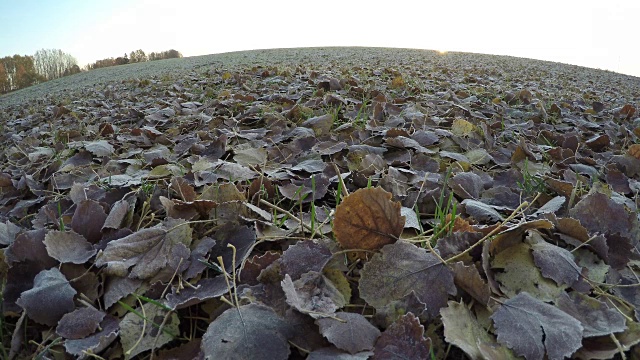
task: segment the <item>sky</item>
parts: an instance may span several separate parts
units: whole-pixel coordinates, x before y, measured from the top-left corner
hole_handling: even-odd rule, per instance
[[[59,49],[75,57],[81,67],[100,59],[122,56],[140,48],[147,53],[174,49],[186,56],[192,56],[243,50],[291,47],[340,46],[364,46],[410,48],[506,55],[553,61],[609,70],[640,77],[639,29],[634,24],[640,11],[640,0],[534,0],[530,1],[496,0],[395,0],[391,1],[361,0],[133,0],[0,0],[0,56],[33,55],[38,49]]]

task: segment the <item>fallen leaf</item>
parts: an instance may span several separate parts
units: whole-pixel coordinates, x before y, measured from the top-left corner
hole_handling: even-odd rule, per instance
[[[400,241],[393,244],[387,245],[366,264],[361,272],[361,277],[359,285],[360,295],[365,301],[376,308],[380,308],[394,300],[398,300],[414,291],[417,299],[426,304],[428,313],[432,316],[436,316],[439,312],[440,308],[446,306],[448,296],[456,294],[456,288],[453,281],[453,274],[436,256],[405,241]]]
[[[500,290],[509,296],[514,296],[519,293],[526,292],[543,301],[551,301],[557,298],[568,286],[564,285],[558,285],[553,281],[543,277],[540,271],[535,265],[533,256],[529,244],[520,243],[506,249],[495,256],[491,264],[492,268],[502,271],[495,274],[495,278],[500,284]]]
[[[424,337],[424,328],[416,317],[412,313],[408,313],[390,326],[381,334],[376,343],[374,349],[374,355],[372,359],[427,359],[431,357],[431,340]]]
[[[85,338],[98,330],[101,322],[107,314],[92,307],[84,307],[73,311],[64,315],[60,320],[56,328],[56,333],[66,339],[80,339]]]
[[[469,310],[465,304],[461,302],[449,301],[448,306],[440,310],[444,327],[444,334],[446,341],[460,348],[472,359],[481,359],[486,357],[480,345],[482,344],[494,347],[503,347],[496,343],[496,339],[490,335],[489,331],[481,325],[473,313]],[[505,348],[501,348],[503,352],[511,352]]]
[[[170,227],[169,231],[163,228],[146,228],[120,239],[109,242],[104,251],[99,254],[95,264],[99,266],[107,265],[107,272],[114,275],[123,277],[128,276],[132,278],[146,279],[155,275],[168,264],[171,253],[174,247],[180,245],[191,245],[191,230],[189,226],[181,226],[184,222],[170,219],[167,223]]]
[[[583,328],[579,321],[557,308],[534,298],[526,292],[522,292],[514,297],[505,301],[491,317],[495,325],[498,341],[510,348],[518,355],[523,356],[528,360],[542,360],[546,355],[551,359],[563,359],[570,356],[581,347]]]
[[[45,237],[44,243],[47,249],[49,255],[62,263],[68,263],[83,264],[96,254],[96,250],[92,246],[83,236],[72,231],[68,232],[54,231],[49,231]]]
[[[72,355],[80,356],[85,354],[88,352],[96,354],[100,353],[110,345],[117,337],[119,333],[119,319],[115,318],[114,316],[106,315],[99,326],[99,331],[85,338],[73,340],[74,339],[67,339],[64,343],[65,350]]]
[[[328,316],[344,306],[347,302],[343,295],[335,286],[332,282],[321,273],[312,271],[304,274],[294,282],[288,274],[285,277],[281,284],[287,299],[287,303],[300,312],[305,313],[314,318],[318,318]]]
[[[311,271],[320,272],[332,257],[332,254],[328,247],[316,240],[305,240],[297,243],[289,247],[282,255],[281,272],[290,276],[293,281],[298,280],[303,274]]]
[[[587,337],[606,336],[615,333],[619,333],[627,329],[625,318],[618,310],[611,308],[599,300],[577,292],[571,292],[570,294],[562,293],[557,302],[558,308],[580,321],[584,328],[583,337]]]
[[[316,320],[321,334],[327,338],[330,342],[338,348],[347,351],[352,354],[367,350],[372,350],[376,341],[381,334],[379,330],[368,322],[366,318],[362,315],[355,313],[340,312],[336,314],[331,318],[323,318]]]
[[[403,230],[405,220],[401,213],[401,203],[391,201],[391,194],[379,188],[370,188],[368,189],[360,189],[344,198],[336,210],[333,226],[334,234],[338,242],[346,249],[353,249],[376,250],[387,244],[394,243]]]
[[[228,309],[210,323],[202,339],[202,349],[206,359],[263,359],[268,360],[287,359],[290,352],[288,340],[290,331],[285,322],[270,308],[263,305],[250,304],[234,308]]]
[[[527,240],[531,245],[532,252],[535,264],[540,270],[543,276],[553,280],[559,285],[571,286],[576,283],[581,275],[582,269],[575,263],[573,254],[567,250],[547,242],[536,232],[531,232]]]
[[[63,274],[56,267],[49,270],[43,270],[35,277],[34,281],[33,288],[23,292],[16,303],[23,308],[31,319],[38,323],[50,326],[55,326],[64,315],[74,310],[75,306],[73,299],[77,292],[70,284]]]
[[[151,303],[145,303],[141,308],[137,308],[137,313],[130,312],[125,315],[120,322],[120,329],[119,333],[123,350],[124,350],[125,359],[129,359],[148,350],[159,348],[171,341],[179,335],[179,331],[180,321],[176,313],[167,314],[167,311],[156,305]],[[144,319],[139,315],[143,313]],[[162,329],[158,329],[162,324]]]

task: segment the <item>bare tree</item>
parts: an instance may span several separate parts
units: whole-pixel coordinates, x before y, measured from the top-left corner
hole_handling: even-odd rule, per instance
[[[75,73],[80,71],[77,64],[77,60],[72,56],[59,49],[40,49],[34,55],[34,63],[37,73],[42,76],[47,80],[51,80]]]

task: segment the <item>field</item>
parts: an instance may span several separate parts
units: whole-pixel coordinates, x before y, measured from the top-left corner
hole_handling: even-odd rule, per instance
[[[0,358],[97,359],[563,359],[640,358],[640,230],[638,201],[640,165],[640,78],[570,65],[501,56],[402,49],[362,48],[312,48],[260,50],[166,60],[106,68],[58,79],[0,97],[0,304]]]

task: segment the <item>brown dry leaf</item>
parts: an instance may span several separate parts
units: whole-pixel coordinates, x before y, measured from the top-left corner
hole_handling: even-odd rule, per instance
[[[620,115],[624,117],[626,119],[628,119],[632,118],[636,111],[635,107],[629,104],[625,104],[620,111]]]
[[[527,89],[523,89],[518,92],[518,99],[523,103],[527,105],[530,104],[533,98],[533,97],[532,93],[528,90]]]
[[[631,145],[630,145],[627,151],[628,154],[639,160],[640,160],[640,144],[633,144]]]
[[[457,262],[451,265],[454,276],[454,283],[460,288],[465,291],[482,305],[487,305],[490,299],[491,293],[489,286],[482,277],[477,269],[474,265],[466,266],[461,262]]]
[[[401,203],[391,201],[392,194],[380,188],[368,188],[360,189],[346,197],[336,209],[333,227],[334,235],[343,248],[348,249],[376,250],[387,244],[396,242],[404,227],[405,219],[401,214]]]

